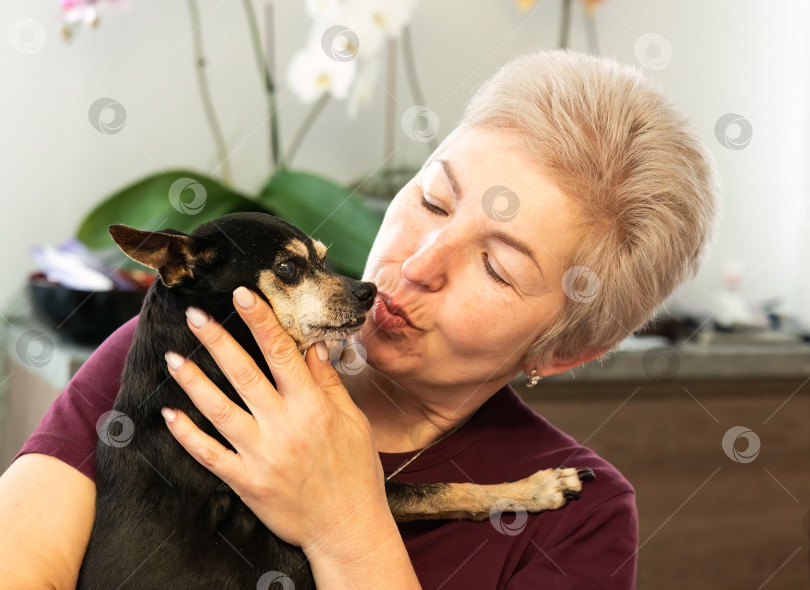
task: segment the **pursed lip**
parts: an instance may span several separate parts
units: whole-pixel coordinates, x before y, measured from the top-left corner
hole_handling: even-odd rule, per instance
[[[378,295],[391,313],[400,317],[412,328],[417,329],[412,322],[406,311],[392,299],[390,295],[378,291]]]

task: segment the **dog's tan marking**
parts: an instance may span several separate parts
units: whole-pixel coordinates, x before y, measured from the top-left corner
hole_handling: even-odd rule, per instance
[[[291,288],[279,281],[273,272],[268,270],[263,270],[260,274],[258,284],[259,288],[267,298],[276,316],[281,324],[293,338],[297,343],[301,343],[301,331],[300,326],[297,321],[297,314],[292,299]]]
[[[302,241],[297,239],[292,239],[286,246],[287,251],[296,256],[299,256],[305,259],[309,259],[309,253],[306,245]]]
[[[351,319],[350,303],[347,292],[339,278],[324,273],[314,279],[308,278],[294,286],[289,286],[280,281],[272,271],[265,270],[260,273],[258,284],[261,290],[267,298],[280,322],[301,348],[323,339],[323,334],[313,329],[319,327],[340,325]]]
[[[327,247],[323,243],[318,240],[313,240],[313,244],[317,255],[320,260],[322,260],[325,258],[327,251]]]
[[[403,522],[415,520],[464,518],[478,521],[488,519],[494,507],[501,512],[513,512],[521,507],[532,513],[561,508],[567,502],[563,494],[564,490],[582,491],[582,484],[575,468],[556,468],[539,471],[533,475],[515,482],[490,485],[463,483],[435,484],[431,485],[415,484],[418,488],[411,490],[411,484],[397,484],[400,493],[389,495],[389,506],[396,521]]]

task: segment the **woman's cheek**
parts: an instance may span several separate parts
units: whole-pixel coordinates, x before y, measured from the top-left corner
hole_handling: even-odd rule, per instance
[[[490,351],[494,348],[509,346],[519,346],[522,341],[529,336],[533,322],[527,315],[523,306],[516,302],[510,295],[509,287],[499,286],[492,286],[485,283],[478,285],[474,292],[477,294],[474,304],[469,308],[468,317],[472,318],[470,324],[482,349]]]
[[[368,257],[365,271],[362,277],[366,280],[372,280],[383,261],[395,261],[404,259],[404,253],[408,246],[402,241],[408,237],[408,233],[403,230],[403,226],[411,225],[405,220],[401,219],[396,210],[392,210],[393,203],[385,215]]]
[[[413,214],[406,205],[401,202],[393,201],[386,213],[375,243],[381,239],[388,247],[401,248],[410,241],[419,230],[419,225]]]
[[[471,285],[463,294],[468,297],[473,294],[473,299],[462,300],[458,297],[447,297],[446,301],[449,305],[445,306],[444,312],[439,316],[441,329],[450,347],[458,354],[466,356],[473,356],[480,352],[487,352],[492,350],[493,345],[499,341],[500,323],[497,312],[487,308],[481,300],[475,300],[475,294],[480,293],[479,289]]]

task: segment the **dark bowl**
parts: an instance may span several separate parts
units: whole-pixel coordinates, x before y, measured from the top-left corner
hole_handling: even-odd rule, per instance
[[[46,279],[44,273],[36,272],[30,275],[27,288],[33,312],[36,318],[52,329],[65,341],[79,345],[96,346],[101,343],[120,326],[139,313],[149,285],[147,279],[138,280],[139,286],[136,290],[89,291],[72,289]]]

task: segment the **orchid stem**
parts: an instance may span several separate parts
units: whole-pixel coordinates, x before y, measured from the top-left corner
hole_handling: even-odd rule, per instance
[[[568,45],[568,37],[570,25],[571,0],[563,0],[560,34],[559,39],[559,49],[566,49]]]
[[[219,164],[222,169],[222,180],[224,185],[233,187],[233,176],[229,161],[228,154],[224,138],[214,109],[209,87],[203,50],[201,26],[196,0],[188,0],[193,39],[193,46],[196,68],[195,66],[196,77],[204,111],[215,143]]]
[[[328,93],[324,93],[316,102],[300,125],[289,147],[284,161],[289,165],[293,160],[304,138],[321,112],[329,101],[330,97]]]
[[[585,24],[589,47],[590,52],[594,55],[599,55],[597,32],[595,19],[595,15],[592,13],[585,13]]]
[[[276,91],[271,70],[273,56],[272,51],[273,34],[272,3],[268,2],[265,8],[266,29],[268,52],[268,63],[266,63],[262,52],[259,29],[251,0],[242,0],[245,11],[255,58],[261,80],[266,89],[270,124],[269,152],[273,171],[285,166],[280,159],[276,95]]]
[[[384,125],[383,150],[383,161],[387,163],[395,151],[396,109],[397,79],[397,43],[394,39],[387,42],[386,84],[385,118]]]
[[[414,103],[414,104],[427,106],[417,76],[411,36],[411,30],[410,25],[406,25],[403,30],[401,36],[401,42],[403,53],[403,60],[406,78]],[[438,144],[434,137],[427,144],[431,153],[436,150]]]

